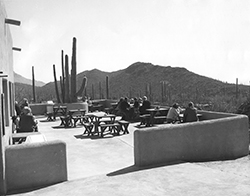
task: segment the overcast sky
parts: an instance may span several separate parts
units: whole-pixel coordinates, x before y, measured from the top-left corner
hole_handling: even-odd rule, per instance
[[[157,65],[177,67],[184,67],[191,71],[201,75],[234,83],[238,77],[240,83],[249,84],[250,78],[250,0],[244,0],[115,0],[4,0],[8,18],[21,20],[21,27],[10,26],[13,39],[13,46],[22,48],[21,52],[14,51],[14,70],[25,77],[31,78],[31,67],[35,66],[35,79],[46,82],[53,81],[53,64],[56,65],[58,76],[61,75],[61,49],[71,57],[73,36],[77,38],[77,73],[95,68],[105,71],[114,71],[125,68],[135,62],[149,62]]]

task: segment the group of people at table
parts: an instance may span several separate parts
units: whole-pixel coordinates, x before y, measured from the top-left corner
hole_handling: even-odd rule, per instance
[[[122,97],[118,103],[116,110],[116,115],[121,115],[124,120],[132,121],[134,120],[138,120],[142,115],[149,114],[150,110],[152,107],[150,102],[145,95],[142,99],[132,98],[134,99],[129,100],[129,99],[125,97],[125,98]],[[193,122],[198,121],[197,109],[194,107],[194,103],[193,102],[189,102],[188,107],[184,109],[181,108],[178,103],[174,103],[168,110],[166,117],[166,122],[169,123],[189,122]]]
[[[115,109],[114,114],[118,116],[122,116],[122,120],[131,121],[140,119],[140,115],[148,114],[149,109],[152,107],[150,102],[145,95],[142,99],[133,98],[129,100],[127,97],[120,99]],[[28,99],[24,98],[20,105],[16,101],[15,104],[16,115],[12,118],[14,123],[16,126],[17,133],[24,132],[32,132],[37,131],[38,127],[37,126],[37,122],[35,119],[29,106]],[[198,121],[197,109],[194,107],[194,103],[190,101],[187,108],[183,109],[177,104],[179,103],[174,103],[168,110],[166,118],[166,122],[168,123],[191,122]]]

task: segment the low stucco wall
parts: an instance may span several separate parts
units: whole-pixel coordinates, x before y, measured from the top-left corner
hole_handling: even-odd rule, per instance
[[[33,115],[43,115],[45,114],[47,110],[47,105],[49,104],[43,103],[39,104],[31,104],[29,105],[32,111]]]
[[[134,132],[134,155],[135,165],[140,166],[145,166],[157,164],[162,164],[179,161],[208,161],[217,160],[234,159],[243,156],[248,155],[249,151],[248,117],[244,115],[230,115],[232,116],[222,118],[197,122],[180,124],[165,124],[164,126],[140,129]]]
[[[59,141],[52,141],[48,142],[43,142],[30,144],[26,144],[14,145],[6,147],[5,153],[6,159],[6,181],[7,193],[20,190],[29,189],[46,186],[65,181],[67,180],[67,175],[66,152],[66,143]]]
[[[53,111],[53,104],[42,103],[40,103],[35,104],[31,104],[29,105],[32,111],[33,115],[43,115],[47,113],[49,109],[50,110]],[[85,109],[87,113],[88,111],[88,104],[86,103],[66,103],[62,104],[54,104],[55,106],[60,105],[68,106],[67,107],[68,110],[77,109]]]

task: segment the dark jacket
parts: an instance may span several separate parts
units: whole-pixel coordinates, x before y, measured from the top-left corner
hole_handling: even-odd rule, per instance
[[[33,115],[27,114],[29,115],[23,114],[22,114],[20,118],[19,127],[18,133],[19,132],[32,132],[34,131],[34,127],[36,127],[36,123],[37,124]]]
[[[198,121],[197,113],[197,109],[196,108],[192,108],[188,107],[188,109],[187,107],[184,113],[183,122],[193,122]]]
[[[143,100],[142,106],[138,109],[140,110],[140,114],[145,114],[148,112],[146,110],[151,108],[151,104],[150,101],[146,100],[144,102]]]

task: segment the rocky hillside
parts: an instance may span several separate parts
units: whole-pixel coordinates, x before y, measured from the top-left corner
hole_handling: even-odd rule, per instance
[[[109,94],[111,98],[115,98],[117,99],[122,96],[135,97],[139,97],[146,95],[152,100],[158,102],[162,101],[171,103],[173,101],[183,102],[191,100],[198,102],[207,102],[210,97],[218,95],[230,96],[235,94],[235,84],[230,84],[226,83],[193,73],[184,68],[178,67],[173,67],[169,66],[167,67],[156,65],[149,63],[136,62],[125,69],[112,72],[105,72],[95,69],[89,71],[85,71],[77,75],[77,79],[79,87],[85,74],[88,79],[86,94],[93,99],[106,98],[106,76],[109,76]],[[36,87],[37,97],[37,101],[55,100],[55,90],[54,83],[52,82],[40,87]],[[24,92],[25,87],[31,89],[25,93],[27,93],[26,98],[32,98],[31,87],[19,85],[16,86],[16,96],[21,98],[20,93]],[[241,94],[248,93],[249,90],[247,86],[240,85],[239,88]]]

